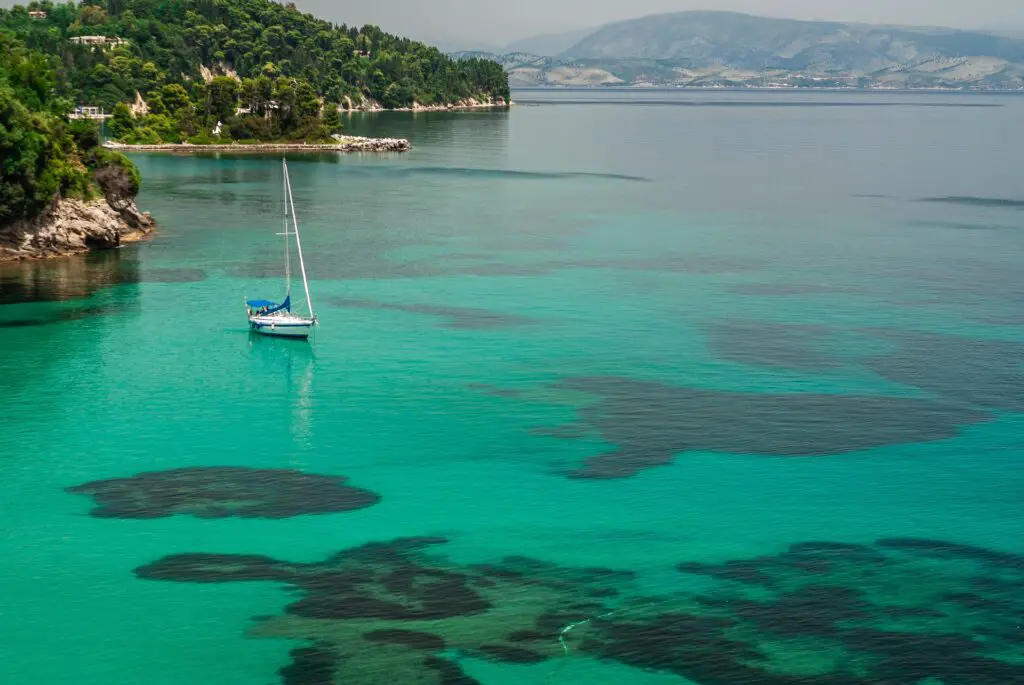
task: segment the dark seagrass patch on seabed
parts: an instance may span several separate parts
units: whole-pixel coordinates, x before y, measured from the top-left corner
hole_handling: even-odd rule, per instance
[[[913,539],[883,539],[871,545],[830,542],[802,542],[779,554],[714,564],[680,563],[679,571],[707,576],[719,582],[715,588],[695,597],[700,616],[678,614],[609,624],[594,645],[598,655],[649,668],[669,670],[703,685],[740,683],[780,685],[918,685],[927,681],[954,685],[996,685],[1024,680],[1024,635],[1019,626],[1024,607],[1024,555],[986,549],[959,543]]]
[[[1020,302],[1024,300],[1024,262],[1012,259],[999,259],[996,254],[987,259],[973,259],[968,257],[915,264],[911,267],[901,262],[892,263],[888,268],[897,272],[900,277],[910,276],[922,286],[925,294],[932,304],[951,303],[955,305],[969,305],[977,308],[982,312],[993,303],[1000,303],[1014,310],[1020,310]]]
[[[365,685],[414,682],[426,685],[469,685],[476,682],[447,656],[452,653],[512,664],[538,663],[572,654],[675,674],[701,685],[916,685],[931,679],[951,685],[1006,685],[1024,679],[1019,618],[1024,612],[1024,555],[950,542],[912,538],[891,538],[872,544],[823,541],[796,543],[781,553],[715,563],[680,562],[679,572],[709,577],[713,586],[658,596],[636,595],[629,571],[570,568],[519,556],[488,564],[457,564],[428,550],[444,543],[442,538],[408,538],[345,550],[322,562],[294,563],[250,555],[171,555],[135,570],[142,579],[188,582],[273,581],[292,587],[299,595],[282,616],[261,617],[250,632],[250,636],[304,641],[310,646],[292,651],[292,663],[280,670],[284,685]],[[595,589],[626,593],[613,609],[592,598]]]
[[[371,543],[341,552],[319,563],[292,563],[255,555],[209,554],[174,554],[135,569],[139,579],[185,582],[275,582],[287,584],[299,597],[285,608],[285,615],[260,618],[250,633],[254,636],[305,641],[312,647],[292,651],[293,663],[280,671],[285,685],[306,685],[319,682],[364,685],[380,683],[421,683],[425,685],[450,685],[474,682],[453,662],[438,654],[453,652],[511,664],[537,663],[565,654],[558,635],[570,622],[584,621],[609,610],[604,602],[630,585],[633,573],[603,568],[570,568],[515,555],[487,564],[457,564],[429,551],[446,540],[427,537]]]
[[[640,176],[614,173],[558,171],[520,170],[495,168],[404,165],[346,165],[342,172],[347,176],[395,179],[419,176],[434,177],[448,177],[467,180],[497,179],[501,180],[550,181],[584,179],[604,180],[649,183],[652,179]]]
[[[490,397],[507,398],[516,398],[522,396],[522,391],[513,389],[503,388],[484,383],[472,383],[467,385],[467,389]]]
[[[998,326],[1024,326],[1024,312],[1016,313],[991,313],[993,314],[978,313],[972,314],[970,318],[979,323]]]
[[[628,257],[612,259],[595,259],[586,257],[543,260],[527,263],[510,263],[499,261],[482,262],[477,264],[452,266],[447,275],[508,276],[539,276],[561,271],[581,269],[601,269],[625,271],[654,272],[703,275],[730,274],[755,270],[762,264],[757,260],[709,255],[700,256],[684,255],[664,255],[656,257]]]
[[[611,259],[596,259],[588,257],[512,262],[501,259],[487,258],[467,260],[458,255],[440,255],[403,261],[390,259],[381,252],[366,254],[364,259],[336,259],[317,261],[315,254],[307,264],[319,279],[342,280],[421,278],[456,276],[525,277],[544,276],[561,271],[580,269],[599,269],[703,275],[728,274],[751,271],[760,267],[762,263],[758,260],[712,255],[666,255],[655,257],[630,257]],[[266,278],[275,276],[280,267],[268,257],[268,261],[249,261],[232,267],[232,276],[250,278]]]
[[[1001,224],[977,223],[945,221],[923,220],[907,221],[908,226],[932,229],[944,229],[962,231],[999,231],[1018,232],[1024,230],[1024,228],[1017,226],[1012,226]]]
[[[207,279],[207,275],[205,271],[201,269],[185,268],[143,268],[141,272],[140,281],[144,283],[190,283],[201,282]]]
[[[920,202],[935,203],[953,204],[971,207],[985,207],[1024,210],[1024,199],[1004,198],[977,196],[944,196],[940,197],[934,197],[922,198]]]
[[[403,166],[394,167],[378,166],[355,166],[347,167],[348,173],[371,173],[381,172],[389,178],[420,175],[454,177],[472,179],[494,178],[499,179],[516,179],[545,181],[578,179],[576,178],[637,182],[651,182],[650,178],[632,175],[610,173],[588,172],[541,171],[483,168],[468,168],[445,166]]]
[[[332,651],[317,646],[293,649],[290,653],[292,662],[279,670],[282,685],[334,685],[339,663]]]
[[[707,327],[711,352],[719,358],[750,365],[809,371],[824,371],[842,366],[842,360],[827,353],[826,347],[831,337],[831,329],[826,326],[776,323],[765,321],[738,319],[726,319],[713,322]]]
[[[137,310],[131,306],[121,305],[99,305],[87,307],[69,307],[63,306],[45,310],[43,314],[30,317],[8,318],[0,314],[0,329],[28,328],[46,326],[98,317],[114,315]]]
[[[587,268],[679,273],[707,275],[739,273],[756,270],[762,266],[764,262],[756,259],[728,256],[704,255],[700,256],[688,255],[664,255],[656,257],[627,257],[615,259],[587,259],[563,262],[564,268]]]
[[[431,316],[441,319],[440,326],[455,329],[468,329],[481,330],[523,326],[535,323],[535,319],[483,309],[463,307],[422,304],[403,304],[343,298],[328,298],[327,302],[333,306],[351,308],[377,310],[386,310]]]
[[[841,294],[865,294],[871,291],[856,287],[848,287],[806,283],[744,283],[734,285],[728,288],[729,292],[742,295],[774,297],[790,297]]]
[[[896,344],[890,353],[866,359],[867,366],[876,373],[894,382],[914,387],[971,406],[1020,412],[1024,410],[1024,343],[1011,341],[968,338],[959,336],[898,329],[873,329],[870,333]]]
[[[875,328],[859,331],[880,341],[891,343],[890,351],[857,360],[879,375],[895,383],[911,386],[954,402],[981,408],[1024,412],[1024,343],[1010,340],[982,339],[894,328]],[[825,348],[832,335],[831,328],[820,326],[774,323],[736,319],[712,322],[708,327],[710,347],[715,356],[749,365],[811,371],[826,371],[843,365],[843,357],[828,355]]]
[[[291,470],[238,467],[194,467],[157,472],[142,473],[132,477],[102,480],[68,488],[69,492],[93,497],[97,505],[91,512],[92,517],[137,519],[156,518],[178,515],[190,515],[202,518],[224,518],[228,517],[280,519],[307,514],[322,514],[349,511],[372,506],[381,500],[376,493],[347,485],[344,477],[309,474]]]
[[[768,394],[729,392],[684,387],[622,377],[585,377],[560,380],[553,388],[592,394],[598,402],[580,409],[578,423],[549,429],[553,436],[585,435],[595,430],[615,449],[586,460],[582,467],[567,474],[573,478],[620,478],[632,476],[645,469],[670,464],[680,452],[701,451],[778,456],[816,456],[833,455],[897,444],[941,440],[955,437],[962,426],[992,420],[986,412],[923,399],[882,396],[807,394]]]
[[[368,632],[363,635],[363,639],[376,643],[383,643],[401,645],[430,652],[437,652],[445,649],[445,640],[435,634],[418,631],[399,629],[388,629]]]

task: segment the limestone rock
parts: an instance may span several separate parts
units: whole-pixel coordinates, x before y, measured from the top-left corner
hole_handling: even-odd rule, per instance
[[[149,213],[140,213],[134,203],[122,211],[115,210],[103,198],[89,202],[73,199],[57,200],[50,210],[31,220],[22,220],[0,228],[0,260],[52,257],[117,247],[123,243],[136,241],[151,232],[155,224]]]
[[[424,112],[462,110],[467,109],[502,108],[510,106],[512,102],[508,102],[503,98],[499,97],[495,99],[478,100],[474,98],[469,98],[450,103],[434,104],[424,104],[414,101],[410,107],[404,107],[396,108],[390,111],[403,111]],[[351,112],[380,112],[386,109],[378,102],[369,97],[356,102],[346,95],[342,103],[341,110]]]

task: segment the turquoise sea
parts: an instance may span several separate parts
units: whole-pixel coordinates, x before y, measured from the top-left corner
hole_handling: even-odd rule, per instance
[[[1007,685],[1024,679],[1024,100],[1008,95],[815,93],[522,91],[509,112],[355,115],[346,124],[352,133],[409,137],[415,149],[398,156],[292,156],[289,161],[319,329],[310,343],[252,337],[245,326],[243,298],[282,298],[280,159],[254,156],[136,156],[145,180],[140,202],[161,224],[153,241],[94,256],[0,266],[0,683],[7,685],[536,684]]]

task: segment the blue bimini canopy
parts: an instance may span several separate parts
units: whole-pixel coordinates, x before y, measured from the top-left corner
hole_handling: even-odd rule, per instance
[[[262,308],[266,308],[266,311],[262,312],[263,315],[270,314],[284,310],[290,312],[291,310],[291,300],[289,294],[281,305],[269,301],[263,300],[255,300],[247,301],[247,305],[258,309]]]

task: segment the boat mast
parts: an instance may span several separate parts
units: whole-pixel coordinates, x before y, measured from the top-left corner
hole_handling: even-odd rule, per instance
[[[283,233],[285,261],[286,289],[286,300],[290,295],[291,283],[290,260],[290,252],[288,236],[289,232],[288,222],[289,214],[287,175],[286,161],[282,158],[283,170],[283,194],[284,216],[284,229]]]
[[[285,178],[288,197],[296,242],[307,305],[310,317],[314,318],[306,273],[297,221],[295,211],[293,198],[287,166],[285,161]]]

